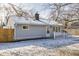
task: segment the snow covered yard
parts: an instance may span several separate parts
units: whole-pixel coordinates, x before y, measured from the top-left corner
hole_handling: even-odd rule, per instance
[[[72,38],[57,38],[53,40],[54,39],[45,39],[31,40],[22,41],[18,42],[4,43],[0,43],[0,55],[3,56],[1,55],[5,56],[3,55],[7,56],[5,55],[10,56],[50,56],[65,55],[79,55],[79,41],[78,40],[79,38],[74,38],[76,37]]]

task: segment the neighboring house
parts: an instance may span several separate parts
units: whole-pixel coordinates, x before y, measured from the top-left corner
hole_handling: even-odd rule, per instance
[[[79,21],[76,21],[72,23],[71,24],[70,28],[75,29],[79,29]]]
[[[68,25],[67,32],[72,35],[79,35],[79,21],[72,21],[74,22],[70,22]]]
[[[12,39],[17,40],[27,39],[34,38],[39,38],[52,37],[54,36],[54,32],[56,32],[61,33],[61,32],[63,28],[62,29],[62,24],[59,24],[59,23],[55,21],[51,21],[44,19],[40,19],[38,14],[37,17],[35,14],[35,19],[33,20],[34,19],[30,19],[28,20],[23,17],[13,16],[10,17],[8,21],[7,26],[3,28],[11,28],[12,29],[13,27],[14,31],[14,38]],[[57,33],[57,35],[58,35],[58,34]]]

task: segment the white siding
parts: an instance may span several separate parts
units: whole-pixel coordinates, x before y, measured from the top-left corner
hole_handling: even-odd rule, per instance
[[[28,25],[29,27],[28,26],[28,30],[23,30],[22,26],[23,28],[23,25],[17,25],[15,29],[14,38],[15,39],[19,40],[20,39],[35,38],[46,37],[46,26],[35,25]],[[25,25],[24,24],[24,26],[25,26]],[[27,25],[26,25],[26,26],[27,26]]]

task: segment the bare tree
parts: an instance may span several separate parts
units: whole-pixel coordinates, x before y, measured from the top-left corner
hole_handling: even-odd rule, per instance
[[[52,19],[54,16],[54,20],[56,20],[57,21],[59,17],[62,12],[64,7],[70,4],[71,3],[52,3],[54,4],[49,4],[49,6],[51,10],[51,15],[50,13],[51,17]]]

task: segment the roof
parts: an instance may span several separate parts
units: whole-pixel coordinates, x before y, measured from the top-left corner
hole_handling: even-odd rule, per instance
[[[53,20],[51,21],[45,19],[41,19],[39,20],[47,24],[52,25],[63,25]]]
[[[25,17],[22,17],[12,16],[12,18],[16,24],[26,24],[39,25],[63,25],[58,23],[59,22],[54,21],[50,21],[46,19],[44,19],[34,20],[30,18],[29,20],[24,18]]]
[[[11,18],[13,19],[16,24],[26,24],[39,25],[46,25],[46,24],[37,20],[29,19],[30,20],[23,18],[25,17],[20,17],[12,16]]]

